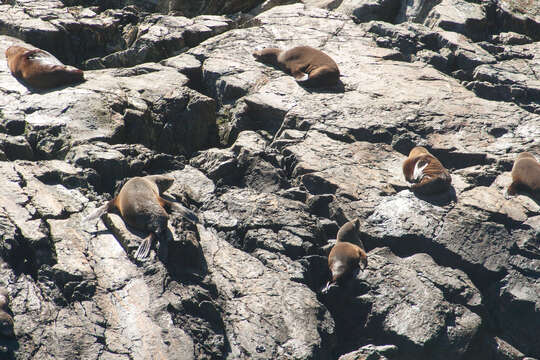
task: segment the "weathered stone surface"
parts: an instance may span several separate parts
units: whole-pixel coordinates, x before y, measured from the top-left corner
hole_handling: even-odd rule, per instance
[[[123,49],[98,58],[91,58],[85,61],[84,67],[88,69],[95,69],[113,67],[126,67],[148,62],[160,60],[175,55],[184,50],[184,48],[193,46],[212,36],[222,33],[232,27],[232,22],[229,18],[207,15],[197,17],[193,19],[178,16],[156,15],[147,16],[139,23],[130,27],[125,27],[123,31],[130,37]]]
[[[458,358],[467,351],[471,338],[479,329],[481,322],[480,316],[471,310],[481,306],[481,295],[464,273],[457,270],[439,267],[428,254],[418,254],[402,259],[392,254],[388,248],[379,248],[368,252],[368,268],[346,288],[336,290],[329,294],[331,298],[326,300],[337,319],[342,321],[338,334],[350,341],[350,346],[354,346],[355,337],[362,335],[383,343],[392,343],[397,345],[400,352],[411,358],[422,358],[445,359],[449,357]]]
[[[540,157],[538,102],[538,5],[525,2],[431,1],[201,1],[189,2],[130,0],[45,2],[33,0],[0,5],[0,118],[0,285],[10,291],[16,338],[0,338],[0,358],[13,359],[123,359],[177,358],[184,359],[293,358],[431,360],[523,359],[540,356],[540,346],[536,337],[539,319],[540,205],[524,193],[508,199],[503,196],[517,152],[529,151]],[[148,261],[136,262],[132,254],[147,234],[129,228],[116,212],[90,222],[83,218],[107,201],[126,178],[163,173],[176,179],[163,198],[189,206],[203,222],[197,227],[170,213],[169,230],[156,241]],[[67,63],[95,68],[116,67],[85,71],[85,83],[46,92],[32,92],[12,78],[2,55],[9,45],[25,41],[50,51]],[[281,70],[256,62],[250,54],[256,46],[291,47],[308,44],[333,56],[341,70],[341,84],[331,89],[305,89]],[[361,236],[368,252],[368,269],[327,296],[318,293],[329,277],[325,250],[331,247],[340,224],[357,217],[361,222]],[[453,190],[436,196],[417,198],[403,178],[401,165],[411,147],[425,145],[451,171]],[[202,14],[238,12],[231,17]]]
[[[384,360],[389,359],[385,356],[390,356],[391,358],[395,358],[395,355],[398,350],[396,346],[392,345],[374,346],[376,345],[369,344],[355,351],[341,356],[338,360],[356,360],[365,359]]]
[[[305,286],[291,281],[279,273],[267,268],[259,261],[233,247],[207,230],[201,232],[201,245],[205,254],[210,276],[217,287],[223,300],[223,311],[227,314],[224,319],[226,329],[230,335],[231,357],[236,358],[272,359],[276,358],[293,359],[307,359],[330,356],[326,347],[330,343],[333,330],[333,323],[327,311],[317,300],[314,293]],[[276,342],[265,340],[266,339],[280,339]]]
[[[204,15],[191,19],[181,16],[172,16],[160,14],[151,14],[141,11],[136,7],[130,6],[120,9],[101,10],[96,8],[91,9],[78,6],[65,7],[61,1],[34,1],[21,4],[17,2],[12,5],[0,5],[0,34],[13,36],[57,55],[61,61],[71,64],[80,64],[87,69],[95,69],[107,67],[125,67],[153,61],[158,61],[177,54],[187,46],[193,46],[232,27],[233,21],[227,17]],[[200,12],[196,15],[210,13]]]
[[[39,158],[53,158],[62,157],[71,145],[94,140],[106,140],[110,142],[132,142],[141,143],[164,152],[177,153],[190,153],[213,142],[212,133],[215,120],[213,100],[184,86],[188,80],[185,76],[169,68],[154,64],[142,65],[136,68],[90,72],[85,73],[87,81],[76,86],[40,94],[36,93],[28,94],[27,89],[16,81],[10,74],[4,61],[2,63],[2,72],[5,80],[0,90],[10,95],[3,98],[3,112],[6,117],[21,118],[26,120],[25,137]],[[5,48],[14,40],[4,37],[0,50],[3,58]]]
[[[540,272],[540,260],[536,259],[534,260],[526,258],[524,262],[526,264],[525,269],[517,267],[516,271],[512,270],[508,274],[500,283],[499,287],[495,290],[501,301],[493,305],[493,313],[505,337],[513,344],[524,353],[538,357],[538,338],[529,331],[525,331],[532,326],[537,326],[539,319],[538,309],[539,305],[538,294],[540,290],[540,285],[538,282],[538,275]]]
[[[364,22],[374,20],[380,20],[390,22],[394,22],[402,3],[398,0],[363,0],[359,1],[349,0],[344,0],[335,9],[336,12],[342,13],[353,16],[354,20],[360,22]],[[330,9],[333,7],[326,7]]]
[[[216,1],[208,0],[160,0],[159,3],[161,8],[167,11],[179,12],[179,13],[190,17],[202,14],[232,14],[241,11],[246,11],[251,9],[257,5],[264,2],[263,0],[220,0]]]

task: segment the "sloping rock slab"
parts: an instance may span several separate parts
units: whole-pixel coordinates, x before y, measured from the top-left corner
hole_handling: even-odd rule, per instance
[[[438,359],[459,358],[467,349],[471,338],[479,329],[482,322],[480,316],[473,312],[481,307],[481,294],[462,271],[438,266],[428,254],[418,254],[405,258],[399,258],[392,253],[389,248],[377,248],[368,253],[368,269],[344,287],[334,290],[325,299],[330,309],[342,322],[337,334],[349,340],[352,346],[360,335],[381,343],[397,345],[399,358],[414,359]]]
[[[222,303],[225,324],[231,347],[230,358],[275,359],[308,359],[328,357],[328,345],[332,338],[334,326],[333,321],[325,307],[317,301],[315,294],[304,285],[290,281],[284,274],[268,269],[258,260],[231,246],[212,231],[198,226],[202,247],[212,281],[216,284]]]
[[[147,64],[134,68],[85,72],[86,81],[76,85],[39,93],[31,92],[14,78],[7,68],[4,55],[5,49],[12,44],[21,42],[10,37],[0,37],[0,88],[2,112],[4,118],[9,122],[23,122],[25,137],[38,157],[52,158],[63,156],[70,146],[77,143],[99,140],[110,142],[133,142],[140,143],[163,152],[187,154],[213,143],[212,133],[215,122],[215,104],[213,100],[185,86],[188,81],[187,77],[170,68],[154,64]],[[14,131],[20,131],[16,126]]]

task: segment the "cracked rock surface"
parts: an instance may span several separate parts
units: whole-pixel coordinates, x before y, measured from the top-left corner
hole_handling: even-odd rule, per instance
[[[513,162],[518,153],[528,151],[540,158],[540,6],[532,1],[400,0],[139,1],[13,1],[0,4],[0,287],[8,290],[15,337],[0,335],[0,359],[76,359],[117,360],[148,359],[266,359],[527,360],[540,358],[540,202],[527,193],[505,198]],[[127,178],[162,173],[176,180],[162,197],[193,209],[201,220],[196,226],[171,213],[167,230],[157,238],[148,260],[140,263],[133,255],[147,234],[131,228],[114,212],[89,222],[87,215],[113,197]],[[327,89],[304,88],[280,70],[255,61],[251,54],[256,46],[292,47],[305,44],[322,50],[335,60],[342,74],[339,86]],[[9,73],[3,52],[13,44],[46,49],[64,62],[85,70],[85,83],[37,93],[25,87]],[[368,253],[368,268],[324,295],[320,291],[329,278],[326,255],[341,224],[359,217],[360,235]],[[413,146],[427,146],[452,174],[452,191],[420,199],[410,191],[400,166]]]

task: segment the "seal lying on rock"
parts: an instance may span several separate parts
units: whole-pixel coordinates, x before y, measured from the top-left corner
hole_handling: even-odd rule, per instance
[[[446,191],[450,188],[451,182],[451,176],[438,159],[427,150],[427,149],[418,146],[411,150],[408,157],[404,162],[402,167],[405,178],[408,182],[414,183],[411,187],[412,191],[422,195],[429,195]]]
[[[168,219],[168,211],[178,212],[181,216],[194,223],[199,223],[198,217],[190,210],[179,204],[163,199],[160,195],[171,186],[174,181],[171,177],[160,175],[154,175],[143,177],[136,177],[129,180],[124,184],[116,197],[99,208],[93,213],[87,217],[87,220],[95,219],[108,212],[118,209],[124,221],[129,225],[137,229],[151,232],[140,245],[134,257],[140,260],[147,258],[155,236],[161,234],[167,229]]]
[[[321,51],[308,46],[300,46],[284,51],[278,48],[266,48],[252,53],[255,59],[266,64],[277,66],[294,77],[297,82],[310,86],[316,87],[325,86],[333,86],[337,84],[339,80],[340,74],[338,67],[334,60]]]
[[[14,337],[14,332],[13,328],[14,324],[12,316],[8,313],[9,303],[9,294],[5,288],[0,288],[0,335],[10,337]]]
[[[362,242],[359,236],[359,219],[345,223],[338,231],[336,244],[333,247],[328,257],[328,266],[332,274],[332,279],[326,285],[322,292],[327,293],[332,286],[336,286],[344,280],[356,274],[360,270],[367,268],[367,256]]]
[[[12,46],[7,49],[5,54],[10,72],[17,78],[32,87],[39,89],[46,89],[79,82],[84,81],[83,71],[71,66],[67,66],[63,64],[51,54],[41,49],[29,49],[19,46]]]
[[[507,190],[506,195],[515,195],[520,188],[531,192],[535,198],[540,198],[540,164],[532,154],[528,152],[524,152],[519,154],[513,166],[511,174],[512,176],[512,181]]]

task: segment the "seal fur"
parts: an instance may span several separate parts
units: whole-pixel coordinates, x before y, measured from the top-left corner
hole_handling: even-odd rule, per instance
[[[14,337],[14,322],[12,316],[8,313],[9,307],[9,296],[8,291],[4,288],[0,288],[0,334],[7,337]]]
[[[426,149],[419,146],[411,150],[408,157],[403,163],[402,169],[406,180],[412,183],[411,189],[416,193],[423,195],[430,195],[446,191],[450,188],[451,182],[451,177],[447,169],[445,169],[441,162]]]
[[[523,152],[518,155],[514,163],[511,174],[512,176],[512,181],[507,190],[507,195],[516,195],[519,190],[522,189],[530,191],[535,198],[540,198],[540,164],[532,154],[528,152]]]
[[[13,76],[32,87],[39,89],[46,89],[79,82],[84,81],[84,76],[82,71],[74,67],[64,65],[50,53],[40,49],[30,49],[20,46],[15,45],[9,47],[5,53],[9,69]]]
[[[143,177],[136,177],[129,180],[123,185],[117,196],[99,208],[93,213],[86,218],[87,221],[101,216],[107,212],[111,212],[117,209],[126,223],[134,228],[141,230],[151,232],[140,245],[134,257],[140,260],[147,258],[154,239],[158,235],[162,234],[167,228],[168,220],[168,212],[178,212],[181,216],[194,223],[198,223],[199,219],[192,211],[177,203],[172,202],[162,198],[161,194],[169,188],[175,180],[171,177],[160,175],[154,175]]]
[[[327,293],[331,287],[336,286],[345,280],[353,276],[360,270],[364,270],[367,266],[367,255],[364,247],[359,235],[359,220],[355,219],[344,224],[339,230],[337,236],[336,243],[333,247],[328,257],[328,266],[332,276],[331,280],[327,283],[322,292]]]
[[[278,48],[267,48],[253,52],[252,54],[257,61],[267,64],[277,66],[294,77],[297,82],[313,87],[332,86],[337,85],[340,76],[340,72],[338,66],[332,58],[320,50],[307,46],[300,46],[284,51]]]

